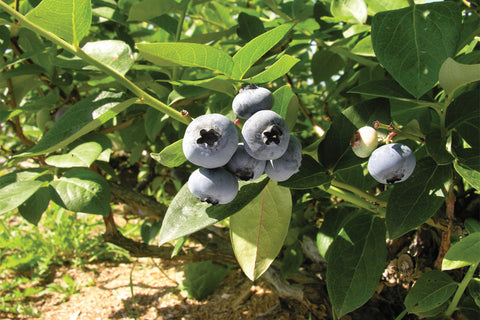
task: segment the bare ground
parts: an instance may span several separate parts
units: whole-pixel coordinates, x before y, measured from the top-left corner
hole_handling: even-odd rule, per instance
[[[78,292],[65,301],[63,295],[55,293],[44,296],[34,303],[43,315],[42,319],[56,320],[67,319],[209,319],[308,319],[308,310],[301,306],[285,306],[276,294],[263,283],[253,283],[245,277],[239,269],[233,269],[223,282],[210,297],[202,301],[186,298],[183,292],[177,289],[177,284],[183,280],[182,263],[156,260],[156,266],[151,259],[143,259],[131,264],[108,265],[104,263],[98,264],[86,265],[83,270],[63,268],[57,270],[54,282],[62,283],[62,275],[66,273],[74,279],[81,286]]]

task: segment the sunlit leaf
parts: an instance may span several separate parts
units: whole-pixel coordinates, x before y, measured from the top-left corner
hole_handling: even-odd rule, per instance
[[[282,247],[287,234],[291,216],[292,208],[292,202],[289,189],[277,185],[273,180],[269,183],[249,204],[230,218],[230,232],[233,250],[237,259],[243,271],[248,278],[253,281],[260,277],[268,268],[279,253]]]
[[[41,27],[55,34],[70,43],[76,45],[88,34],[92,19],[91,0],[77,0],[73,1],[57,0],[43,0],[41,3],[26,15],[26,19],[40,27]]]

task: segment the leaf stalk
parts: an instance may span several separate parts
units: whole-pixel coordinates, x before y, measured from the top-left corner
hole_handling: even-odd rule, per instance
[[[469,283],[473,277],[476,270],[479,264],[480,263],[476,263],[476,264],[471,265],[468,270],[463,279],[459,285],[455,294],[450,304],[445,313],[446,316],[449,317],[454,313],[463,294]]]

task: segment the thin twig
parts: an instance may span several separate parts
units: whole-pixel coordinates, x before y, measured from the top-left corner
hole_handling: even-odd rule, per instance
[[[299,103],[299,106],[301,111],[307,119],[312,126],[314,130],[315,133],[321,138],[325,134],[325,130],[318,125],[313,118],[313,116],[311,112],[306,108],[302,100],[296,91],[295,93],[294,93]],[[288,74],[284,74],[286,75],[284,76],[288,86],[292,88],[294,87],[293,82],[291,78]]]

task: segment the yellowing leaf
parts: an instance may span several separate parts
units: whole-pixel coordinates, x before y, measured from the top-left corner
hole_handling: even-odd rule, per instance
[[[261,276],[269,267],[280,251],[282,247],[287,234],[292,210],[292,202],[290,192],[287,188],[278,186],[276,182],[270,181],[260,194],[249,204],[230,218],[230,228],[232,245],[236,258],[247,277],[253,281]]]

